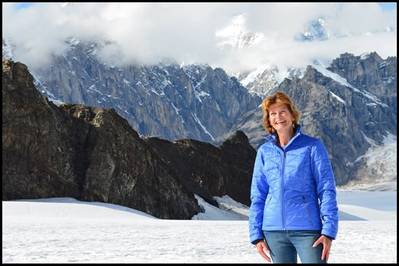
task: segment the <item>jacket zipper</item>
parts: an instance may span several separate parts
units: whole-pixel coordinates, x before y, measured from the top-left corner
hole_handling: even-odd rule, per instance
[[[284,201],[283,196],[284,198],[284,173],[286,154],[286,150],[289,145],[301,134],[299,133],[298,133],[294,135],[294,136],[288,143],[285,147],[285,149],[284,149],[280,147],[280,150],[283,151],[283,158],[282,169],[281,174],[282,172],[281,181],[281,191],[282,191],[281,195],[282,207],[282,220],[283,230],[286,230],[284,212],[285,208]]]
[[[287,152],[283,151],[283,159],[282,168],[281,185],[281,189],[282,193],[281,197],[282,205],[282,220],[283,230],[285,230],[285,219],[284,215],[285,211],[284,198],[284,173],[285,165],[286,153]]]

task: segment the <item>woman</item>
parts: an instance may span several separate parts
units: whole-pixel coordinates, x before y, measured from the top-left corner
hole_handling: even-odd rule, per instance
[[[265,143],[259,147],[255,161],[251,187],[251,202],[249,218],[249,228],[250,240],[256,247],[261,256],[268,262],[281,263],[297,263],[297,253],[302,263],[326,263],[328,259],[332,241],[336,236],[338,228],[338,211],[334,176],[325,147],[319,139],[302,134],[298,123],[299,114],[292,101],[287,95],[282,92],[278,92],[262,101],[263,119],[264,127],[270,134]]]

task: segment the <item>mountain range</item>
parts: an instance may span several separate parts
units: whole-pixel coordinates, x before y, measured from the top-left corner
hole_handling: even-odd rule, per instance
[[[368,164],[366,153],[373,147],[383,145],[385,139],[397,135],[397,57],[389,57],[383,60],[375,51],[357,56],[349,53],[342,54],[328,64],[315,60],[313,64],[302,68],[292,68],[284,69],[277,66],[261,66],[253,72],[242,73],[236,77],[229,76],[222,68],[213,68],[207,65],[181,65],[171,62],[167,62],[154,65],[133,65],[118,67],[101,62],[95,54],[102,43],[83,43],[73,38],[68,40],[70,48],[65,55],[54,58],[53,63],[33,73],[35,85],[42,93],[55,103],[71,103],[103,108],[112,108],[121,116],[143,137],[155,137],[171,141],[184,138],[189,138],[218,145],[238,130],[246,134],[251,145],[256,148],[262,143],[266,134],[261,125],[262,113],[259,107],[263,98],[278,90],[287,92],[298,106],[301,113],[300,123],[304,132],[322,138],[330,154],[336,178],[337,184],[342,185],[361,178],[374,179],[372,169],[365,170]],[[3,40],[3,55],[5,50],[10,54]],[[386,164],[396,163],[390,161]]]
[[[250,110],[256,107],[261,98],[249,95],[246,88],[241,85],[236,78],[228,76],[223,69],[219,68],[214,69],[207,65],[189,65],[181,66],[172,62],[166,62],[155,65],[131,65],[123,67],[116,67],[102,62],[95,56],[102,43],[84,43],[73,39],[68,40],[70,48],[64,56],[56,57],[51,65],[41,68],[34,73],[37,87],[48,97],[62,102],[81,104],[106,108],[114,108],[122,117],[126,118],[131,126],[137,130],[140,135],[159,137],[170,140],[182,138],[191,138],[212,143],[219,136],[229,131],[232,125],[242,113]]]

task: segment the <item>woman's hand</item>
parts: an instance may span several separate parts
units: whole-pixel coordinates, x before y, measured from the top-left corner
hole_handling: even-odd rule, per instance
[[[268,262],[271,262],[270,256],[270,252],[268,247],[264,240],[260,240],[256,245],[257,250],[260,255]]]
[[[323,235],[321,235],[314,243],[312,247],[315,247],[321,244],[323,245],[322,256],[321,255],[321,260],[325,260],[327,263],[329,255],[332,243],[332,240],[329,238]]]

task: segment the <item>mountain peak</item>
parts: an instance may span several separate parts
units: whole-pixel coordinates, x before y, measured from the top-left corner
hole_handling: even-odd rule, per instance
[[[12,59],[13,55],[12,52],[12,48],[8,42],[4,39],[2,39],[2,57],[3,61],[5,59]]]
[[[224,141],[226,142],[222,143],[224,144],[228,143],[229,144],[249,144],[249,142],[248,138],[244,132],[240,130],[238,130]]]
[[[305,28],[304,32],[300,33],[294,38],[299,41],[323,41],[329,39],[330,35],[330,34],[326,27],[326,22],[325,18],[321,17],[320,17],[313,20],[309,21],[305,27]]]
[[[384,60],[379,56],[377,52],[373,51],[374,52],[365,53],[361,54],[360,57],[361,60],[373,60],[379,62]]]

